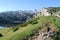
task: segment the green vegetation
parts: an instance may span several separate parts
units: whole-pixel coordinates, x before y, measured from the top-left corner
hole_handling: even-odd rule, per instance
[[[3,36],[0,32],[0,37],[2,37]]]
[[[39,21],[38,19],[33,19],[23,24],[22,23],[22,27],[21,25],[17,25],[17,26],[13,28],[14,27],[8,28],[1,28],[0,31],[0,33],[4,36],[0,37],[0,40],[22,40],[27,37],[29,36],[33,36],[34,35],[34,31],[40,30],[43,26],[43,24],[49,22],[53,23],[56,27],[60,29],[60,18],[53,16],[44,16],[40,18],[39,17]],[[33,26],[33,24],[34,24],[34,25]]]
[[[47,10],[48,8],[49,12],[54,13],[58,11],[60,11],[60,7],[48,7]]]

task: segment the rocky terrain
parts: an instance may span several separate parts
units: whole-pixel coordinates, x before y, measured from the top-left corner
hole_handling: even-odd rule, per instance
[[[53,36],[54,38],[57,34],[55,33],[58,32],[59,28],[58,30],[51,22],[48,23],[43,25],[44,27],[40,30],[32,32],[35,34],[32,36],[26,37],[28,38],[23,40],[54,40]],[[59,35],[60,35],[60,34],[59,33]]]

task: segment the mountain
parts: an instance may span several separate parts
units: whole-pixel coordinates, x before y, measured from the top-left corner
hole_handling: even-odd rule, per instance
[[[12,11],[0,12],[0,25],[12,25],[21,24],[27,21],[28,20],[32,20],[30,19],[35,18],[43,16],[51,16],[52,15],[60,17],[60,14],[57,12],[60,11],[60,7],[47,7],[49,8],[44,8],[41,10],[37,10],[33,11],[31,10],[28,11],[24,10],[25,11],[20,10],[16,11]]]
[[[29,19],[33,18],[33,16],[34,12],[32,11],[8,11],[4,12],[1,12],[0,15],[0,25],[5,24],[3,25],[8,24],[6,25],[11,24],[20,24],[24,22]]]

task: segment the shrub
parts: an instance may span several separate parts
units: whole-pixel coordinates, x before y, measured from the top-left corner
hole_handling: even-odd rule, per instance
[[[55,40],[60,40],[60,35],[56,34]]]
[[[32,24],[37,24],[38,22],[37,21],[33,21]]]
[[[40,18],[37,18],[29,20],[25,23],[29,24],[33,24],[31,23],[35,21],[38,21],[36,20]]]
[[[18,27],[12,27],[13,31],[14,32],[18,30],[20,28]]]
[[[31,32],[33,33],[28,36],[31,37],[35,35],[35,32]]]
[[[0,37],[2,37],[3,36],[0,32]]]
[[[18,30],[20,28],[16,28],[15,30],[14,28],[14,32]]]
[[[57,19],[53,19],[54,23],[56,20]]]
[[[27,26],[27,23],[24,23],[19,26],[23,27]]]

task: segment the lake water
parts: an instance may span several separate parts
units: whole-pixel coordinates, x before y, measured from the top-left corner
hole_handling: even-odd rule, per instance
[[[6,27],[0,26],[0,28],[4,28]]]

